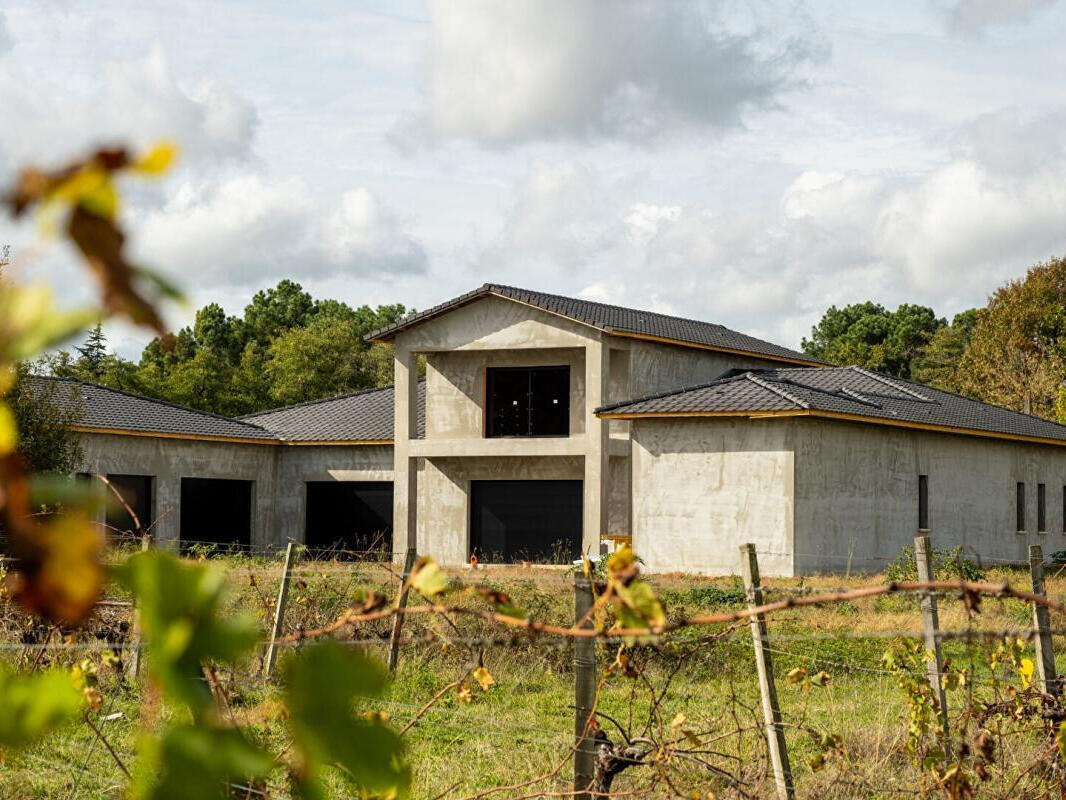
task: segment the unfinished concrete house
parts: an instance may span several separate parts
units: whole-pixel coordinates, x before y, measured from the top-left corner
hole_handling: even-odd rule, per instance
[[[1066,549],[1066,427],[857,368],[830,368],[804,355],[713,324],[497,285],[487,285],[371,335],[394,345],[396,386],[229,419],[76,382],[86,446],[85,471],[105,474],[137,500],[161,542],[230,542],[256,549],[279,547],[287,540],[400,557],[411,546],[450,565],[528,560],[561,563],[627,537],[652,571],[735,572],[738,543],[757,542],[765,575],[882,569],[920,528],[931,528],[937,546],[961,545],[985,560],[1023,561],[1028,543],[1043,542],[1046,550]]]

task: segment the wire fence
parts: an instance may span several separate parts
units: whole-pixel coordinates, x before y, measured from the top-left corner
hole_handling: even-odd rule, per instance
[[[1003,639],[1023,640],[1027,659],[1038,636],[1066,637],[1066,616],[1042,630],[1033,621],[1031,608],[1020,600],[987,598],[979,613],[961,603],[962,591],[943,588],[786,610],[768,615],[761,648],[746,619],[594,644],[595,712],[585,733],[613,773],[610,796],[778,797],[756,660],[760,650],[769,658],[791,770],[791,791],[800,797],[948,796],[912,758],[907,731],[912,697],[898,687],[908,672],[881,658],[898,640],[920,646],[926,638],[918,603],[938,600],[942,624],[933,635],[945,648],[945,660],[931,672],[941,682],[966,671],[965,695],[950,695],[947,708],[954,734],[963,744],[973,737],[978,695],[987,711],[1020,687],[1017,664],[994,660]],[[456,799],[589,795],[575,790],[569,765],[575,761],[575,642],[567,633],[508,631],[474,615],[410,615],[398,639],[399,665],[387,695],[367,702],[367,710],[383,712],[405,733],[418,796]],[[69,632],[35,624],[11,606],[0,606],[0,660],[22,670],[93,662],[106,703],[93,717],[121,760],[135,762],[147,684],[127,676],[122,665],[141,644],[131,639],[133,604],[122,593],[110,591],[86,629]],[[218,673],[235,723],[280,736],[278,683],[264,672],[265,649],[285,568],[280,559],[200,555],[226,570],[231,591],[226,612],[258,617],[264,638],[248,662]],[[281,662],[310,643],[299,634],[328,625],[356,606],[358,591],[397,592],[403,571],[392,561],[344,559],[304,550],[288,573],[290,586],[281,633]],[[127,789],[96,735],[85,726],[76,726],[59,737],[8,758],[0,778],[0,797],[28,778],[36,784],[35,797],[121,796]],[[1033,762],[1058,764],[1048,750],[1050,723],[1044,717],[996,721],[999,750],[987,783],[976,778],[974,756],[961,757],[978,797],[1059,796],[1061,770],[1049,779]],[[482,602],[471,587],[484,583],[506,592],[528,615],[562,626],[573,625],[574,576],[564,571],[534,568],[456,570],[452,592],[458,605]],[[651,578],[673,621],[719,608],[746,611],[749,589],[730,581],[673,576]],[[830,597],[877,583],[873,577],[759,580],[764,599]],[[389,618],[339,627],[331,637],[384,658],[393,636]],[[239,796],[289,797],[289,789],[281,776],[261,786],[233,788]],[[1049,575],[1048,598],[1063,598],[1066,581]],[[480,664],[495,681],[485,690],[469,675]],[[1011,579],[1022,584],[1027,575],[1015,571]]]

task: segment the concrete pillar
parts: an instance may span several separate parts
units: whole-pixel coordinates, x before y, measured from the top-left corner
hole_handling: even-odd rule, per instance
[[[418,381],[416,356],[402,345],[402,333],[396,340],[394,346],[394,383],[395,387],[394,426],[394,519],[393,558],[402,558],[408,548],[417,548],[417,461],[409,455],[409,440],[417,436],[417,401]]]
[[[582,549],[585,555],[598,554],[601,535],[607,531],[609,463],[608,421],[600,419],[592,412],[607,401],[610,370],[610,349],[601,341],[589,343],[585,349],[586,439],[583,493],[584,497]]]
[[[155,493],[155,525],[152,532],[157,546],[161,548],[176,548],[180,539],[180,515],[181,479],[178,473],[156,474],[154,485]]]

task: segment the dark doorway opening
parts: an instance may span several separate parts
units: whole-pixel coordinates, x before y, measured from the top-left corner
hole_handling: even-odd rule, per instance
[[[181,478],[180,533],[182,549],[186,551],[195,547],[213,547],[219,551],[238,551],[250,549],[251,543],[253,481],[221,479]]]
[[[568,563],[580,556],[582,536],[582,480],[544,480],[540,481],[472,481],[470,497],[471,521],[471,550],[482,561],[488,563],[514,563],[522,561],[545,563]]]
[[[368,482],[310,481],[306,485],[307,492],[305,545],[313,550],[332,550],[340,557],[388,560],[392,553],[393,486],[392,481]]]
[[[109,537],[127,538],[149,530],[152,524],[152,493],[153,477],[140,475],[108,474],[107,479],[110,486],[106,491],[107,505],[105,520]],[[122,497],[121,501],[116,497],[116,493]],[[138,532],[138,520],[141,525]]]
[[[486,437],[501,437],[568,436],[569,430],[570,366],[545,366],[541,367],[522,367],[488,368],[486,372],[486,394],[488,406],[486,416]]]

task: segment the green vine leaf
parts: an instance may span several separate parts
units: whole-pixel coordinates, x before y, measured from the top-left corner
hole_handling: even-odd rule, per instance
[[[50,731],[74,717],[82,710],[84,703],[82,694],[69,674],[57,670],[28,675],[18,675],[0,668],[0,729],[0,747],[20,748],[31,744]]]
[[[379,696],[387,684],[387,673],[379,663],[332,641],[309,646],[303,653],[289,660],[284,670],[285,694],[289,725],[294,742],[303,757],[304,771],[300,777],[304,796],[319,797],[324,795],[318,776],[323,766],[334,765],[340,768],[350,780],[368,793],[406,798],[410,789],[411,773],[403,758],[402,742],[398,734],[376,714],[360,715],[355,707],[357,699]]]
[[[138,765],[135,796],[141,800],[224,800],[245,794],[231,788],[265,776],[276,766],[273,758],[255,746],[236,730],[186,725],[178,725],[169,729],[161,740],[146,740],[141,744],[144,755]]]
[[[186,563],[167,553],[151,551],[132,556],[117,569],[117,577],[137,598],[140,604],[142,629],[151,653],[149,662],[152,673],[166,694],[187,704],[198,719],[212,704],[211,693],[202,678],[202,665],[206,660],[233,664],[253,646],[259,637],[257,626],[251,617],[221,616],[219,612],[226,578],[222,572],[206,565]]]

